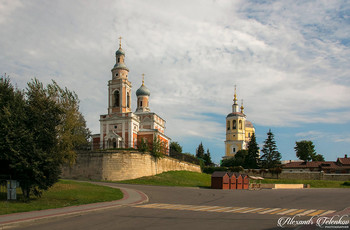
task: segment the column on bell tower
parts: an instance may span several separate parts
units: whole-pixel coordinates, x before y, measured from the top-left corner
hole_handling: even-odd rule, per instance
[[[121,46],[121,38],[120,36],[119,49],[115,52],[116,63],[111,71],[112,73],[112,80],[108,81],[109,94],[108,101],[109,99],[108,108],[108,114],[125,113],[131,112],[131,88],[132,86],[130,81],[129,83],[128,76],[129,70],[126,66],[124,60],[125,62],[125,53]]]

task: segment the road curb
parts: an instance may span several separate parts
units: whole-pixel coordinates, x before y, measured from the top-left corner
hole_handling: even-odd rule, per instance
[[[30,222],[33,222],[55,218],[73,216],[79,215],[91,212],[121,207],[125,206],[129,206],[141,204],[149,202],[148,196],[144,193],[138,190],[120,187],[115,187],[110,186],[110,187],[120,189],[123,194],[123,198],[119,200],[106,202],[94,203],[53,209],[41,210],[28,212],[16,213],[8,214],[0,216],[0,229],[6,229],[18,226],[19,225]],[[102,186],[108,186],[107,184]]]

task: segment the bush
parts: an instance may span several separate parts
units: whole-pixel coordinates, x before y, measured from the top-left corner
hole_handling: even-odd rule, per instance
[[[176,152],[172,152],[170,155],[170,157],[183,161],[185,161],[193,164],[200,165],[200,160],[193,155],[189,153],[182,153]]]
[[[346,186],[350,186],[350,181],[347,181],[342,184],[342,185]]]
[[[203,171],[203,173],[211,174],[216,171],[224,171],[235,172],[239,172],[244,171],[244,168],[242,166],[226,167],[219,167],[207,166],[205,167],[204,167],[202,171]]]

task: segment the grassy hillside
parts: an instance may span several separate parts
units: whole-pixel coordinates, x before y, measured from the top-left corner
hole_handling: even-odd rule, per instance
[[[172,186],[195,187],[210,187],[211,181],[211,175],[209,174],[192,172],[184,171],[169,171],[153,176],[149,176],[131,180],[126,180],[117,182],[117,183],[134,184],[156,185],[167,186]],[[262,183],[287,184],[310,184],[311,188],[350,188],[350,182],[344,184],[344,181],[331,181],[315,180],[311,180],[273,179],[263,179]]]
[[[211,175],[203,173],[192,172],[186,171],[168,171],[170,172],[166,172],[153,176],[148,176],[136,179],[130,180],[119,181],[118,183],[137,184],[157,185],[170,186],[196,187],[210,187],[211,179]]]

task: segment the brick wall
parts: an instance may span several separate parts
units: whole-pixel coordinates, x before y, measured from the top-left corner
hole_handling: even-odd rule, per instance
[[[82,152],[78,154],[76,164],[71,167],[66,165],[62,169],[62,178],[81,179],[106,180],[115,181],[139,178],[140,177],[153,175],[168,171],[186,170],[187,171],[201,172],[200,166],[189,163],[180,161],[166,156],[157,160],[147,153],[143,154],[136,151],[130,151],[122,150],[118,151],[94,152]]]

